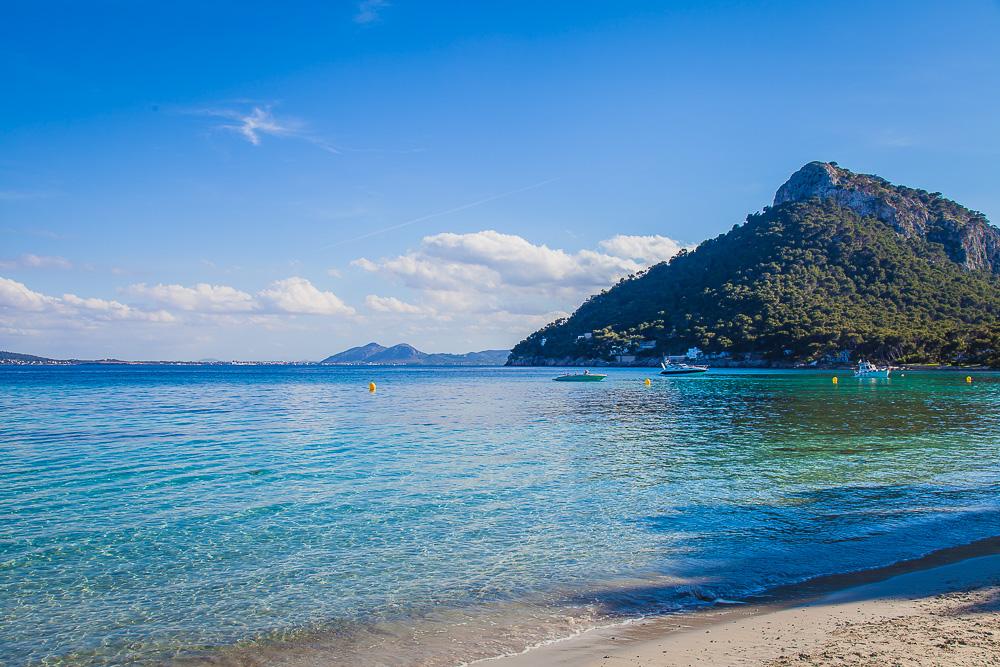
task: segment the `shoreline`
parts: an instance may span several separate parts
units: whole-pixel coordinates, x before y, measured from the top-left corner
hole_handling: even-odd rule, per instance
[[[49,359],[42,361],[27,361],[0,359],[0,367],[69,367],[92,366],[170,366],[203,367],[266,366],[363,368],[375,369],[386,368],[603,368],[650,369],[659,367],[659,360],[655,359],[645,362],[617,362],[598,359],[575,359],[565,363],[516,363],[494,364],[464,363],[371,363],[357,362],[327,363],[312,361],[250,360],[206,361],[176,360],[126,360],[112,359],[90,360],[65,360]],[[714,361],[697,361],[706,364],[710,369],[719,370],[737,369],[746,370],[819,371],[850,371],[856,369],[856,364],[842,363],[830,363],[807,366],[771,361]],[[1000,368],[980,365],[925,364],[915,363],[892,367],[897,371],[997,372]]]
[[[803,365],[799,363],[763,360],[756,361],[718,360],[700,360],[690,362],[708,366],[710,370],[727,370],[731,369],[750,370],[819,371],[823,372],[838,371],[854,371],[857,367],[857,363],[826,363],[814,365]],[[640,369],[659,368],[659,358],[644,361],[626,362],[609,361],[601,359],[590,359],[578,358],[569,360],[555,360],[551,363],[524,363],[519,360],[513,363],[509,362],[504,367],[517,368],[613,368]],[[997,372],[1000,368],[981,365],[968,365],[917,363],[892,366],[893,371],[944,371]]]
[[[1000,655],[1000,535],[961,545],[943,548],[916,558],[873,569],[821,576],[800,583],[781,586],[738,603],[719,602],[707,608],[658,616],[592,629],[573,636],[544,643],[517,653],[470,662],[500,667],[597,666],[631,665],[651,667],[678,667],[682,665],[876,665],[891,660],[901,664],[920,664],[924,653],[906,653],[919,635],[912,626],[922,630],[931,649],[967,647],[966,653],[979,651],[985,642],[987,655]],[[871,655],[841,656],[836,643],[846,634],[852,635],[843,642],[850,646],[871,645]],[[886,653],[886,631],[901,628],[906,639]],[[962,655],[946,655],[947,664],[999,664],[982,662],[979,652],[966,663]],[[981,641],[948,640],[956,630],[968,630]]]

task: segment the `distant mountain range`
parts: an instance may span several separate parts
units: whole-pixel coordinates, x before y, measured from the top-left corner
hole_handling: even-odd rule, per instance
[[[488,350],[463,354],[424,353],[405,343],[388,347],[372,342],[366,345],[354,347],[326,358],[319,363],[326,365],[438,365],[471,366],[505,365],[510,350]]]

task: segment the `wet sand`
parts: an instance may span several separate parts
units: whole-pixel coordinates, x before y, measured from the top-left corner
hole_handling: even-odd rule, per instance
[[[927,665],[960,666],[1000,665],[1000,539],[994,538],[969,545],[940,551],[926,557],[875,570],[821,578],[802,585],[776,590],[746,605],[719,605],[709,610],[654,619],[625,626],[596,630],[568,640],[548,644],[515,656],[500,658],[483,663],[500,667],[582,666],[589,667],[644,666],[648,667],[731,666],[765,665],[770,667]]]

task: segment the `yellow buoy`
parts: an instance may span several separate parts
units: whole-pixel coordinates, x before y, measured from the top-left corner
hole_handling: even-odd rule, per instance
[[[972,381],[972,377],[967,375],[965,379],[966,383],[971,383]]]
[[[370,382],[369,386],[368,387],[369,391],[373,393],[376,391],[376,385],[374,382]]]
[[[644,380],[644,384],[647,386],[651,385],[651,381],[648,377]]]
[[[832,379],[832,383],[834,384],[838,384],[838,377],[834,376]]]

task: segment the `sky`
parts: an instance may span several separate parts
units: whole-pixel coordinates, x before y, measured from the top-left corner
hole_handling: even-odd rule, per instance
[[[772,201],[776,188],[808,160],[823,160],[943,194],[1000,221],[1000,1],[937,2],[569,2],[358,0],[315,2],[38,2],[5,4],[0,46],[0,349],[60,358],[311,360],[366,342],[409,343],[432,353],[509,348],[533,330],[574,310],[587,296],[703,240],[723,233]]]

